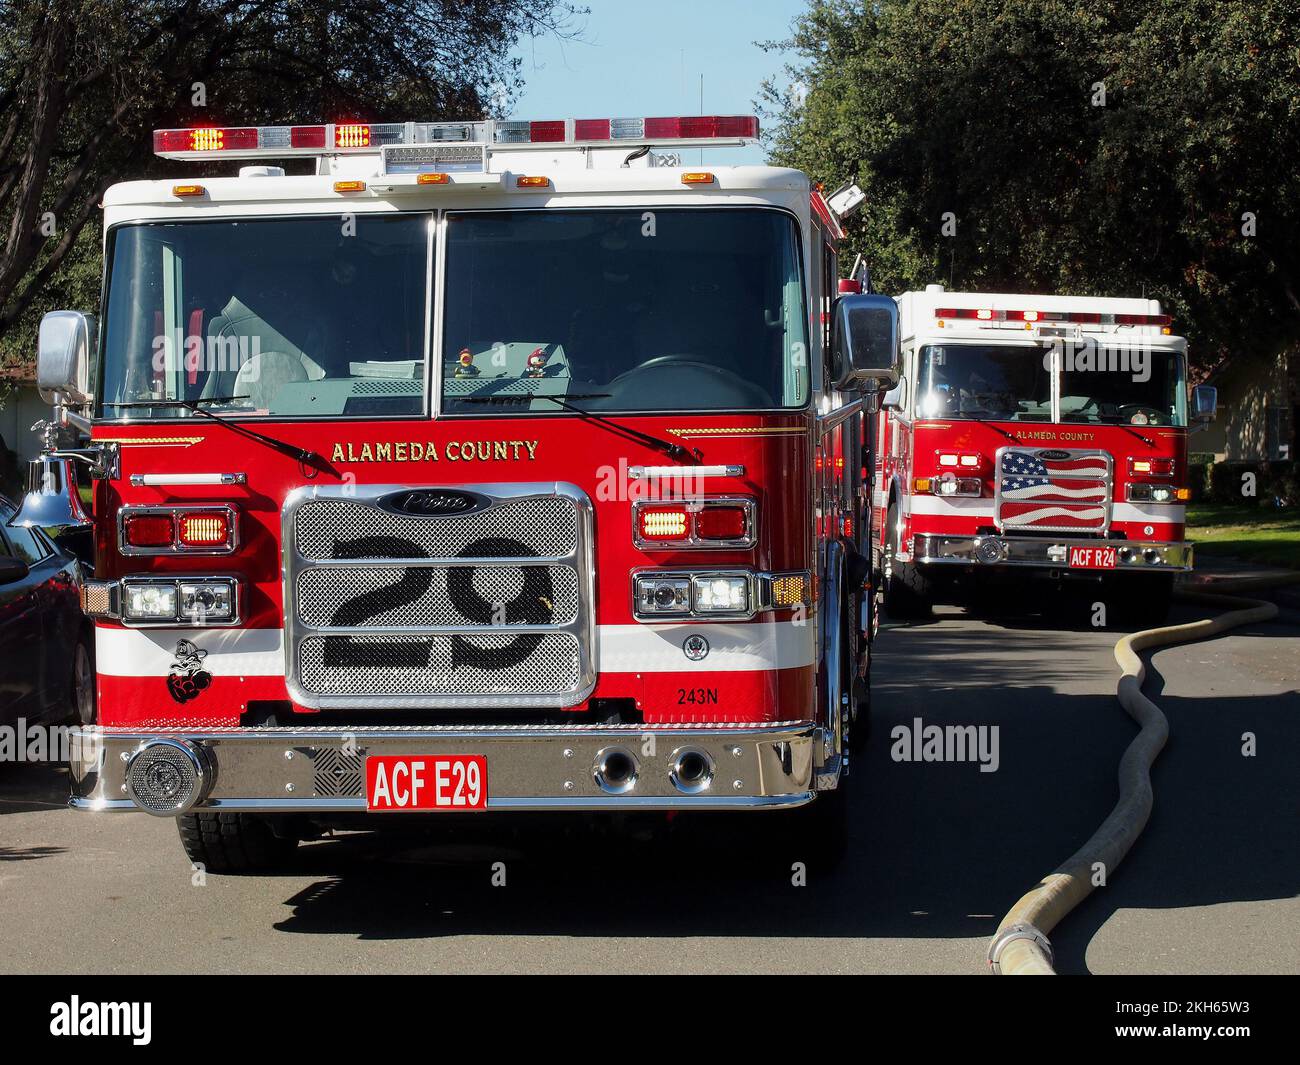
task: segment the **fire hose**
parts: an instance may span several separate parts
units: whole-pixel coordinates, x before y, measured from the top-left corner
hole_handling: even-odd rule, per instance
[[[1001,921],[989,949],[988,959],[994,973],[1010,975],[1055,975],[1054,959],[1048,933],[1093,891],[1098,869],[1108,878],[1121,863],[1146,826],[1154,802],[1149,770],[1168,738],[1168,721],[1159,707],[1141,692],[1145,671],[1140,651],[1203,640],[1247,624],[1270,620],[1278,615],[1278,607],[1272,602],[1214,593],[1183,591],[1176,597],[1181,601],[1228,610],[1213,618],[1141,631],[1124,637],[1115,645],[1114,654],[1121,671],[1115,692],[1121,705],[1141,728],[1122,756],[1118,768],[1119,798],[1108,817],[1084,845],[1016,902]],[[1222,582],[1236,592],[1299,582],[1300,573],[1283,577]]]

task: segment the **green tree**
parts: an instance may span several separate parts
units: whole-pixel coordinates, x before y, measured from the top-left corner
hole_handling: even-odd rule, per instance
[[[152,157],[153,128],[332,121],[349,117],[374,121],[479,117],[508,108],[522,81],[513,46],[525,35],[572,34],[577,9],[563,0],[0,0],[0,365],[30,361],[38,316],[55,305],[92,307],[98,298],[99,248],[98,204],[106,187],[118,180],[175,173],[177,166]]]
[[[774,161],[803,168],[830,187],[852,178],[866,190],[869,204],[849,225],[851,249],[864,253],[881,291],[899,291],[935,281],[976,290],[1149,296],[1161,299],[1193,342],[1193,355],[1206,370],[1238,357],[1270,357],[1300,336],[1300,302],[1293,280],[1299,254],[1300,4],[1293,0],[886,0],[868,4],[815,0],[780,47],[792,50],[788,89],[769,82],[764,95]],[[956,235],[944,236],[943,220],[951,211]]]

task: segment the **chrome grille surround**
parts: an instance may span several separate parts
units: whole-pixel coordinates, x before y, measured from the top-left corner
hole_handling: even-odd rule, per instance
[[[477,496],[483,504],[471,512],[434,515],[401,513],[380,507],[384,499],[422,485],[308,486],[291,492],[282,511],[286,681],[294,702],[316,709],[497,708],[551,708],[572,706],[584,700],[595,687],[594,562],[591,503],[584,491],[566,482],[429,486]],[[513,607],[490,618],[469,616],[454,602],[453,589],[473,596],[480,613],[492,590],[520,589]],[[338,540],[354,541],[369,536],[409,541],[422,553],[395,552],[391,543],[365,557],[336,557]],[[405,603],[371,603],[353,625],[336,623],[345,606],[407,580]],[[464,554],[483,539],[514,540],[528,553],[509,552],[500,544],[479,545],[485,553]],[[420,661],[412,646],[428,646],[429,654]],[[493,665],[493,654],[504,655],[504,665]],[[521,590],[531,580],[532,596]]]

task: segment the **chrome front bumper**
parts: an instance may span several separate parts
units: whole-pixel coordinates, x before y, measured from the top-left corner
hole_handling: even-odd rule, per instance
[[[1149,572],[1182,572],[1191,570],[1193,563],[1193,544],[1185,543],[1033,537],[989,536],[960,537],[918,533],[914,538],[914,561],[923,564],[964,565],[988,568],[1003,566],[1068,570],[1069,548],[1074,547],[1114,547],[1117,554],[1117,570]],[[1079,570],[1088,573],[1109,572],[1104,570]]]
[[[190,809],[287,814],[364,813],[364,759],[369,755],[484,755],[486,759],[489,810],[667,810],[795,807],[813,800],[821,731],[809,721],[719,727],[673,726],[474,726],[337,728],[265,727],[153,732],[108,728],[74,729],[70,764],[73,808],[93,811],[138,809],[127,793],[126,762],[142,745],[161,740],[180,741],[199,749],[212,769],[212,783],[204,798]],[[592,771],[599,754],[620,747],[636,759],[635,785],[615,795],[602,790]],[[707,787],[684,790],[673,779],[673,767],[683,749],[704,753],[714,769]]]

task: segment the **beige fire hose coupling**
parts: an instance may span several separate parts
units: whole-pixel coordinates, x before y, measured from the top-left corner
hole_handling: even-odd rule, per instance
[[[1276,604],[1221,594],[1187,591],[1176,596],[1182,601],[1229,610],[1214,618],[1142,631],[1123,637],[1113,650],[1121,671],[1116,692],[1120,703],[1141,729],[1122,756],[1118,770],[1119,801],[1094,835],[1074,854],[1017,901],[1002,920],[987,955],[994,973],[1012,975],[1055,975],[1053,955],[1048,935],[1062,919],[1092,892],[1097,870],[1110,877],[1143,831],[1154,802],[1149,770],[1168,738],[1168,722],[1160,708],[1140,692],[1146,671],[1139,653],[1144,650],[1205,639],[1244,625],[1269,620],[1279,614]],[[1240,592],[1300,582],[1300,573],[1281,577],[1224,582],[1222,586]]]

